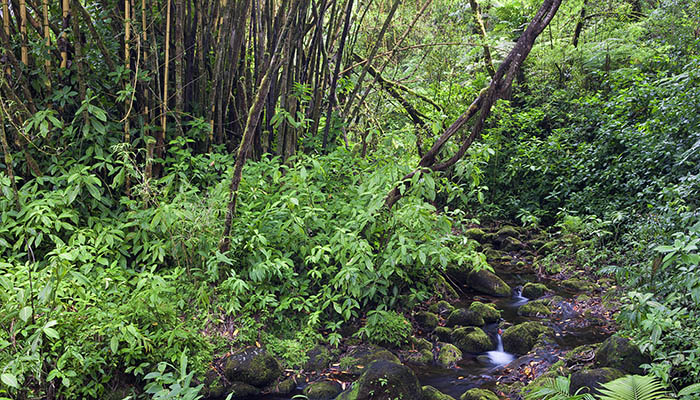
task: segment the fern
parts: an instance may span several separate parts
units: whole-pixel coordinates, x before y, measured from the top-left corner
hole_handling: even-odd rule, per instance
[[[590,394],[579,394],[578,392],[574,395],[570,395],[570,378],[568,377],[559,376],[554,379],[550,379],[541,387],[525,395],[525,400],[595,400]]]
[[[628,375],[604,384],[599,391],[601,395],[598,400],[665,400],[669,399],[665,386],[655,377],[651,376]]]

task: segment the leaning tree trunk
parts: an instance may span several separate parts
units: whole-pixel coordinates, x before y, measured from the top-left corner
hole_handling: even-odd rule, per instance
[[[475,139],[479,137],[493,105],[497,100],[508,97],[513,80],[517,72],[531,50],[536,39],[553,18],[561,4],[562,0],[545,0],[535,16],[517,42],[515,46],[499,67],[494,76],[489,87],[481,92],[466,111],[436,140],[434,144],[422,157],[417,168],[405,176],[386,196],[384,205],[389,211],[402,196],[402,192],[407,189],[413,176],[419,173],[434,171],[443,171],[453,165],[462,158]],[[457,152],[444,162],[437,159],[438,154],[446,142],[468,122],[468,121],[479,112],[479,117],[473,127],[470,135],[466,137]]]

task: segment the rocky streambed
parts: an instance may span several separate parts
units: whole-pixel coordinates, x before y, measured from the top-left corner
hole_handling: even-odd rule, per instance
[[[456,399],[467,400],[516,399],[554,376],[571,374],[572,391],[582,388],[593,393],[598,385],[629,373],[640,373],[640,365],[648,361],[629,340],[613,335],[615,328],[610,316],[615,307],[602,302],[602,293],[611,289],[608,282],[599,282],[582,275],[572,278],[560,273],[555,276],[538,273],[532,262],[562,243],[545,242],[516,227],[503,227],[489,232],[474,228],[463,233],[481,244],[493,271],[454,267],[447,269],[451,298],[427,304],[411,313],[414,336],[401,348],[390,349],[368,344],[347,345],[342,352],[319,346],[308,352],[309,360],[302,375],[282,370],[278,361],[261,348],[247,348],[222,358],[209,373],[204,387],[208,398],[257,399],[290,399],[295,396],[312,400],[401,399]]]

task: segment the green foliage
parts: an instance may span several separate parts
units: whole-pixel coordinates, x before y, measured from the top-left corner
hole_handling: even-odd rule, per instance
[[[524,395],[526,400],[594,400],[593,396],[587,393],[578,394],[582,390],[580,389],[575,395],[570,395],[570,377],[559,376],[554,379],[549,379],[540,387]]]
[[[599,390],[601,394],[599,397],[600,400],[669,400],[665,386],[657,378],[650,376],[628,375],[603,384]]]
[[[187,372],[187,364],[188,360],[185,349],[183,351],[180,358],[179,368],[165,362],[158,363],[156,370],[145,375],[143,380],[150,381],[144,387],[145,393],[150,394],[152,400],[178,399],[179,400],[198,400],[204,396],[198,394],[204,386],[204,384],[200,384],[195,387],[191,386],[194,372]],[[166,372],[167,368],[174,371],[170,371]]]
[[[410,323],[402,315],[392,311],[378,310],[369,311],[365,325],[359,329],[356,335],[365,338],[373,343],[382,345],[399,346],[406,343],[411,334],[412,328]]]

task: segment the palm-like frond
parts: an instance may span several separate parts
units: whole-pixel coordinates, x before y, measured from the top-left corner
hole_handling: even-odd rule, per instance
[[[599,390],[600,393],[599,400],[669,400],[667,393],[666,388],[656,377],[650,376],[628,375],[604,384]]]
[[[580,394],[570,395],[570,381],[569,377],[560,376],[555,379],[550,379],[541,387],[529,393],[525,397],[526,400],[595,400],[590,394]]]

